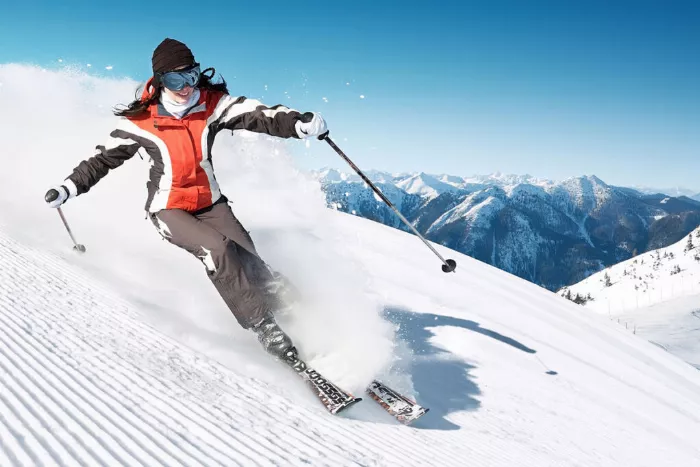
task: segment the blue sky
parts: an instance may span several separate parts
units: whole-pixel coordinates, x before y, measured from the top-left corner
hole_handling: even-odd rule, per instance
[[[269,105],[282,103],[298,109],[322,112],[328,121],[332,137],[361,168],[466,175],[503,171],[557,179],[593,173],[609,183],[631,185],[684,186],[700,191],[700,16],[700,2],[664,1],[511,1],[387,2],[383,0],[338,2],[183,2],[172,0],[158,5],[140,1],[100,2],[70,1],[23,1],[4,6],[0,24],[0,63],[27,62],[54,67],[60,57],[66,64],[92,64],[91,72],[145,80],[149,75],[152,49],[166,36],[187,42],[203,66],[214,66],[227,80],[231,93],[259,98]],[[315,142],[308,150],[302,143],[294,146],[302,167],[346,166],[324,143]]]

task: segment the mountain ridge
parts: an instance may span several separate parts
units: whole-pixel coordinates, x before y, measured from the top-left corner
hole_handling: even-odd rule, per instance
[[[578,282],[594,272],[643,251],[672,243],[700,224],[700,203],[685,196],[675,198],[660,194],[645,194],[631,188],[609,185],[595,175],[572,177],[559,181],[535,178],[530,175],[496,174],[462,177],[444,174],[434,175],[423,173],[396,173],[369,171],[368,175],[416,228],[430,239],[553,290]],[[334,169],[311,172],[322,185],[329,207],[405,230],[396,217],[371,191],[358,176]]]

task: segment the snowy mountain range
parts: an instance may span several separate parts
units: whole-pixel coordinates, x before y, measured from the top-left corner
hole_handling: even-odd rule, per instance
[[[558,291],[561,295],[583,305],[587,309],[617,320],[631,330],[684,359],[700,369],[700,291],[700,227],[676,243],[665,248],[650,251],[605,269],[576,284]]]
[[[637,253],[672,244],[700,224],[700,203],[685,196],[673,197],[660,194],[645,194],[633,189],[608,185],[595,176],[576,177],[559,182],[535,178],[529,175],[506,175],[498,173],[484,176],[462,177],[416,173],[392,174],[370,170],[367,175],[414,226],[429,239],[553,290],[572,284],[607,266],[626,259]],[[406,230],[395,215],[358,176],[333,169],[323,169],[313,174],[321,182],[329,207]]]

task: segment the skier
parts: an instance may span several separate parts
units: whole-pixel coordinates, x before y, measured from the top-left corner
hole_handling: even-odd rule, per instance
[[[224,79],[219,84],[212,81],[215,71],[212,67],[201,71],[191,50],[183,43],[167,37],[155,49],[152,56],[152,76],[147,82],[140,97],[124,108],[114,112],[120,117],[106,144],[97,146],[94,155],[78,165],[62,184],[51,188],[58,192],[58,198],[47,202],[50,207],[57,208],[70,199],[87,192],[112,169],[120,166],[141,148],[149,155],[151,164],[145,209],[149,218],[164,239],[196,256],[204,265],[207,275],[241,326],[255,332],[266,351],[277,358],[295,358],[297,353],[290,338],[276,323],[273,314],[281,305],[274,292],[275,274],[259,256],[251,238],[233,213],[215,178],[211,152],[215,135],[222,130],[247,130],[283,138],[306,138],[326,133],[326,123],[320,115],[314,114],[312,120],[303,119],[301,113],[281,105],[267,107],[257,100],[230,96]]]

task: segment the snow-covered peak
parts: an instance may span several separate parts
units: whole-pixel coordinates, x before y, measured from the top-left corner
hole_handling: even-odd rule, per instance
[[[434,176],[422,172],[413,175],[396,183],[396,186],[411,194],[416,194],[430,199],[434,198],[447,191],[453,191],[457,188],[450,184],[441,181]]]
[[[361,177],[354,172],[340,170],[333,168],[322,168],[322,169],[310,171],[311,175],[324,183],[332,183],[345,182],[364,183]],[[363,173],[374,183],[389,183],[394,184],[398,180],[402,180],[413,176],[413,174],[399,173],[393,174],[385,171],[373,170],[368,170]]]
[[[391,173],[389,172],[370,169],[363,173],[374,183],[392,183],[395,179],[404,177],[409,176],[405,173]],[[360,177],[353,173],[357,178],[359,181]]]
[[[505,188],[504,190],[509,197],[526,196],[543,197],[547,195],[546,191],[542,186],[525,183],[520,184],[512,185]]]
[[[441,174],[436,177],[439,181],[448,184],[456,188],[463,188],[465,185],[465,178],[446,174]]]
[[[469,183],[489,185],[494,185],[502,188],[505,190],[509,190],[514,186],[522,184],[527,184],[543,186],[553,183],[553,182],[547,179],[542,179],[534,177],[528,174],[521,175],[513,174],[504,174],[500,172],[496,172],[488,175],[474,175],[469,177],[465,177],[465,183]]]
[[[606,190],[610,188],[609,186],[595,175],[585,175],[587,176],[570,177],[555,185],[563,186],[577,191],[596,190]]]
[[[534,177],[528,174],[523,175],[505,174],[498,172],[492,174],[463,177],[445,174],[435,175],[423,172],[407,173],[393,173],[369,170],[365,174],[375,183],[390,183],[410,194],[416,194],[431,199],[447,191],[462,190],[471,192],[494,186],[502,189],[507,193],[529,189],[528,186],[541,188],[551,193],[557,190],[564,191],[570,194],[578,200],[588,197],[595,199],[604,198],[610,192],[610,187],[596,176],[573,177],[560,182]],[[345,181],[350,182],[361,182],[360,177],[353,173],[347,173],[334,169],[330,170],[325,169],[314,173],[320,178],[327,182]],[[531,193],[541,193],[540,189],[535,189]]]
[[[575,208],[586,211],[592,210],[602,205],[609,199],[612,194],[612,188],[594,175],[568,178],[561,182],[552,184],[546,187],[546,190],[556,198],[562,206],[572,203]],[[562,193],[565,193],[565,198],[562,200]]]
[[[343,181],[347,179],[347,174],[343,173],[336,169],[330,168],[325,168],[320,170],[311,172],[315,177],[322,180],[326,182],[338,182]]]
[[[469,195],[458,205],[442,214],[431,226],[427,233],[429,234],[434,231],[438,230],[447,224],[461,220],[466,220],[469,224],[470,228],[475,228],[488,229],[493,218],[504,206],[504,202],[499,195],[503,196],[502,192],[498,193],[498,188],[494,188],[476,192]]]

